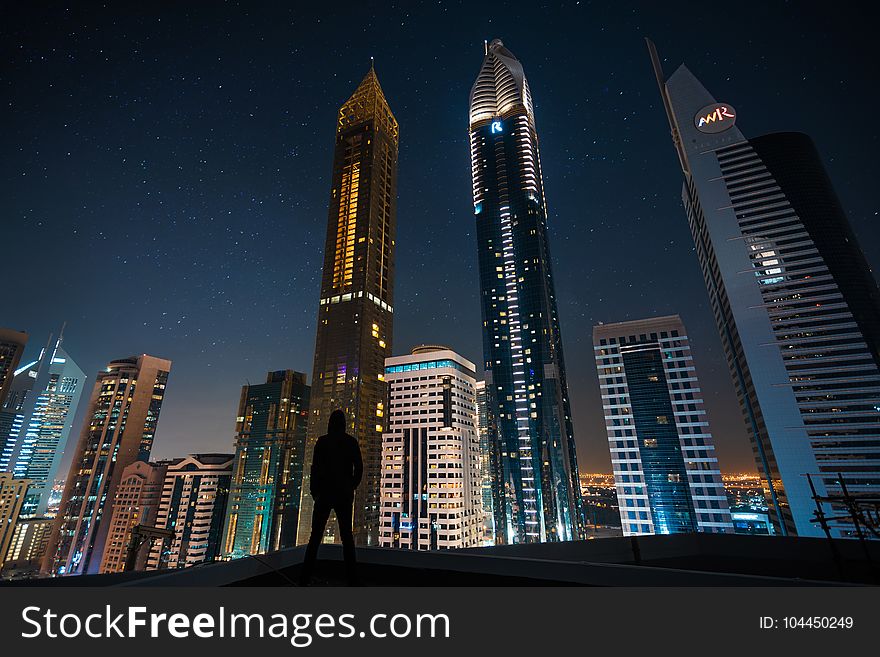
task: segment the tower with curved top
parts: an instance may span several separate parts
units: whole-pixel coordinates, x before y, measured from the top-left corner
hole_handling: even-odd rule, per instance
[[[486,46],[482,66],[470,94],[469,129],[473,186],[473,208],[477,232],[486,391],[496,422],[492,478],[496,539],[499,543],[529,543],[579,539],[582,535],[582,504],[579,491],[576,454],[547,233],[547,215],[532,98],[522,65],[498,38]]]

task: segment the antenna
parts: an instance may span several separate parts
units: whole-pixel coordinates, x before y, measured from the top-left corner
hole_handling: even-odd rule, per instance
[[[374,68],[374,58],[371,54],[370,59],[370,70],[372,71],[376,70]]]
[[[488,40],[484,39],[484,55],[488,55],[489,51],[488,46]]]
[[[665,111],[666,112],[674,144],[679,157],[682,170],[686,172],[688,171],[683,148],[682,148],[680,136],[666,88],[666,83],[658,53],[654,43],[650,38],[645,37],[646,42]]]

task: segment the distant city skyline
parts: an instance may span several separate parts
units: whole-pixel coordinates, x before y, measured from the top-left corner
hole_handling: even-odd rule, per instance
[[[25,272],[0,307],[0,324],[45,336],[67,321],[65,346],[89,377],[118,354],[155,352],[176,362],[156,436],[155,459],[230,449],[235,430],[235,406],[242,380],[259,381],[267,369],[310,371],[330,168],[333,116],[373,56],[401,125],[401,175],[398,245],[395,321],[395,355],[426,338],[446,343],[466,357],[480,363],[480,326],[463,105],[483,40],[501,36],[528,65],[536,97],[544,172],[550,198],[550,229],[580,471],[610,470],[589,336],[592,324],[678,311],[690,330],[723,471],[752,470],[752,458],[679,199],[680,178],[641,37],[649,33],[658,43],[670,69],[682,60],[717,94],[734,103],[754,135],[779,129],[802,130],[813,136],[869,262],[880,262],[880,231],[873,189],[876,166],[864,145],[877,141],[876,128],[834,118],[856,116],[876,99],[859,26],[813,8],[761,8],[729,17],[723,30],[680,6],[637,10],[554,7],[523,26],[480,15],[461,21],[464,9],[352,14],[369,28],[342,43],[332,35],[342,16],[317,17],[297,10],[262,10],[242,21],[227,7],[210,18],[173,16],[159,23],[140,15],[108,16],[76,8],[67,17],[15,8],[5,28],[14,47],[6,70],[15,101],[0,111],[11,129],[0,167],[3,204],[12,220],[7,230],[9,271]],[[36,243],[68,268],[64,279],[31,266]],[[799,29],[780,35],[778,25],[796,14]],[[33,360],[41,342],[33,339],[21,361]],[[106,303],[133,286],[132,302]],[[56,285],[51,304],[40,292]],[[72,430],[84,425],[84,403]],[[836,91],[820,100],[819,87]]]

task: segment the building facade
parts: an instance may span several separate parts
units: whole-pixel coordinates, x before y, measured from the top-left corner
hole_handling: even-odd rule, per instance
[[[482,495],[480,477],[480,444],[477,426],[475,365],[453,351],[442,346],[424,346],[413,349],[411,355],[391,357],[386,360],[385,376],[389,391],[388,430],[383,435],[381,487],[381,510],[379,546],[418,550],[454,549],[481,545],[483,530]]]
[[[313,447],[318,437],[326,432],[329,415],[336,409],[345,412],[348,432],[358,440],[364,463],[363,481],[354,494],[353,531],[357,545],[377,545],[379,508],[379,479],[385,398],[384,361],[392,352],[394,260],[395,248],[398,144],[398,126],[372,67],[350,99],[339,109],[336,138],[312,381],[312,397],[298,543],[308,542],[313,504],[308,483]],[[339,540],[334,515],[327,527],[327,540]]]
[[[858,495],[877,491],[880,478],[880,291],[811,140],[803,134],[779,133],[747,139],[739,129],[737,112],[730,103],[718,103],[684,65],[665,80],[652,44],[648,44],[684,176],[682,196],[721,340],[739,399],[776,530],[783,535],[822,536],[823,530],[812,521],[815,507],[808,474],[821,497],[841,494],[841,474],[850,493]],[[853,523],[841,519],[831,528],[834,536],[854,536]],[[823,504],[826,515],[847,516],[843,505]]]
[[[106,369],[97,374],[86,417],[66,480],[63,496],[55,521],[42,570],[49,575],[73,575],[98,573],[109,531],[110,507],[125,468],[136,461],[148,461],[171,367],[171,361],[147,355],[142,355],[111,361]]]
[[[25,519],[20,517],[15,525],[12,538],[0,569],[0,576],[4,579],[14,579],[34,577],[39,574],[51,531],[53,519],[49,518],[29,518]]]
[[[223,556],[229,559],[295,546],[303,473],[304,451],[310,399],[310,388],[306,383],[306,375],[292,370],[268,372],[265,384],[243,386],[236,424],[235,455],[223,535]]]
[[[168,466],[167,462],[154,463],[143,461],[135,461],[124,469],[112,503],[110,519],[110,528],[100,567],[99,573],[110,573],[125,572],[133,528],[137,525],[155,526],[166,471]],[[141,546],[133,564],[133,570],[145,570],[148,550]]]
[[[4,565],[6,556],[13,541],[16,526],[19,520],[28,487],[30,482],[25,479],[17,479],[8,473],[0,473],[0,570]]]
[[[0,436],[0,471],[10,472],[18,478],[29,478],[31,483],[22,513],[23,517],[41,517],[47,513],[50,495],[70,434],[85,382],[85,374],[62,346],[63,337],[51,338],[37,359],[16,370],[3,411],[13,416],[4,436]]]
[[[146,568],[150,570],[182,568],[213,561],[220,554],[222,545],[222,534],[231,480],[234,454],[193,454],[181,459],[176,459],[168,464],[156,519],[156,527],[174,530],[174,537],[163,543],[154,542],[150,551]]]
[[[16,420],[16,413],[9,409],[10,404],[8,399],[11,387],[28,339],[28,334],[23,332],[5,328],[0,328],[0,471],[5,471],[3,457],[4,452],[3,448],[8,441],[8,437],[13,431],[17,432],[21,425],[14,427]]]
[[[481,498],[483,517],[482,544],[487,545],[495,545],[495,528],[496,524],[494,500],[501,497],[501,491],[494,491],[493,486],[501,482],[501,478],[497,475],[500,464],[500,455],[498,449],[497,431],[491,407],[486,389],[485,381],[477,381],[475,385],[475,398],[477,413],[477,425],[479,440]]]
[[[0,409],[4,405],[15,371],[18,366],[28,339],[28,333],[6,328],[0,328]]]
[[[501,496],[495,500],[496,540],[501,543],[523,543],[579,539],[583,535],[582,506],[577,479],[577,462],[547,232],[547,215],[531,92],[521,64],[499,39],[487,45],[481,69],[471,91],[469,129],[473,184],[473,203],[477,232],[486,387],[497,425],[500,459],[497,488]]]
[[[598,325],[593,329],[593,341],[623,535],[693,533],[733,533],[733,525],[686,330],[679,317],[673,316]]]

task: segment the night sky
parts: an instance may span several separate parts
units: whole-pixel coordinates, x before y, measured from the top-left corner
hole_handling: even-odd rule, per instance
[[[695,3],[650,2],[635,10],[620,3],[358,3],[314,3],[316,10],[245,3],[145,3],[133,10],[120,5],[37,8],[8,2],[0,12],[0,203],[2,275],[0,325],[30,332],[29,357],[66,321],[65,348],[90,377],[67,455],[77,440],[95,373],[110,360],[144,352],[174,360],[152,455],[162,459],[196,451],[231,451],[240,385],[264,381],[266,370],[290,368],[311,373],[336,114],[375,59],[378,76],[401,127],[394,352],[406,353],[413,344],[440,341],[479,364],[482,347],[467,131],[468,92],[482,61],[483,40],[499,37],[522,62],[533,93],[549,211],[549,231],[581,471],[611,471],[591,342],[593,324],[679,312],[689,329],[723,471],[754,468],[680,198],[682,178],[642,36],[656,40],[667,76],[683,61],[718,99],[734,104],[746,136],[785,130],[805,131],[814,138],[870,263],[880,265],[877,193],[878,100],[872,20],[848,4]]]

